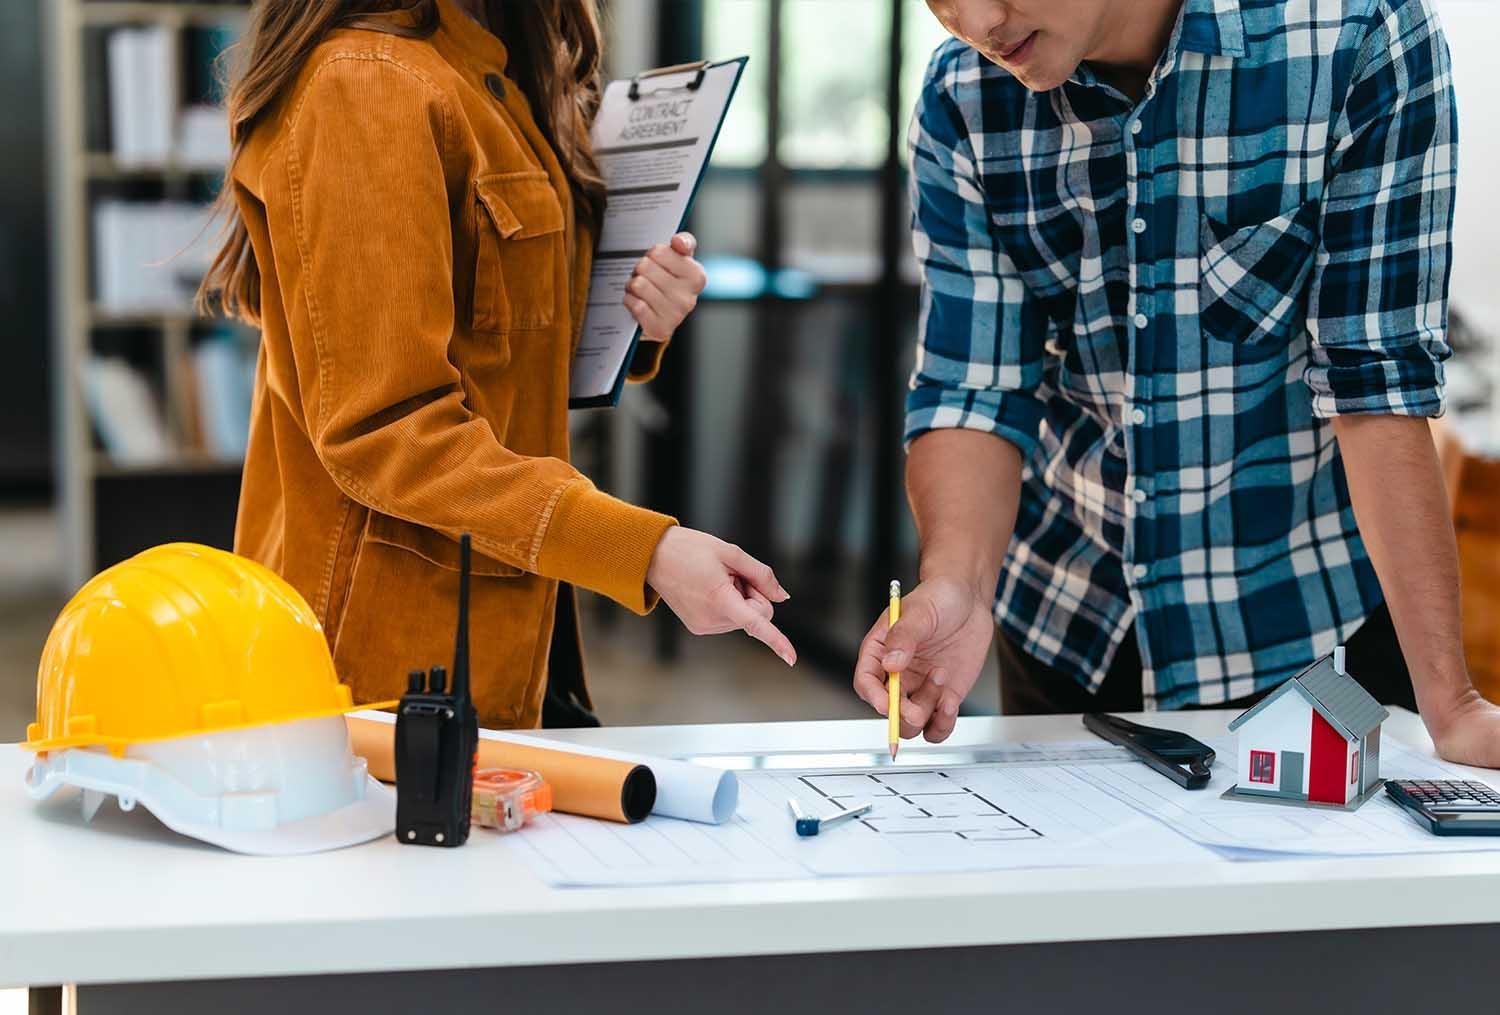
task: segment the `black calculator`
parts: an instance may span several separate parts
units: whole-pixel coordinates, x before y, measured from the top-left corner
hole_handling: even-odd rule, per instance
[[[1461,780],[1387,780],[1385,786],[1388,794],[1420,823],[1434,834],[1445,836],[1470,835],[1500,835],[1500,793],[1480,782]]]

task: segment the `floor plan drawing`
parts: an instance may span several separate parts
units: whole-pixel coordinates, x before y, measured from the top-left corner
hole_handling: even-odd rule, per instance
[[[787,766],[740,772],[740,797],[736,817],[719,826],[652,817],[636,825],[617,825],[564,814],[543,815],[520,836],[507,837],[504,844],[523,853],[545,882],[567,886],[675,884],[1076,866],[1098,863],[1190,863],[1214,860],[1211,852],[1117,798],[1083,775],[1090,769],[1125,764],[1116,751],[1069,743],[1054,748],[1034,747],[1002,762],[921,766]],[[848,806],[870,803],[873,809],[862,818],[814,837],[798,837],[787,801],[794,799],[807,814],[828,815]]]
[[[1044,834],[964,782],[961,771],[933,771],[873,772],[844,775],[803,775],[799,781],[841,809],[869,801],[875,806],[860,822],[874,832],[886,835],[949,836],[972,842],[1041,838]]]

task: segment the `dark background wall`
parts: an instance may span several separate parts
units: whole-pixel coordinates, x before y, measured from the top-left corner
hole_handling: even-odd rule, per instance
[[[0,495],[0,501],[47,498],[51,487],[51,397],[48,371],[49,347],[46,147],[40,12],[40,0],[3,0],[0,4],[0,357]]]

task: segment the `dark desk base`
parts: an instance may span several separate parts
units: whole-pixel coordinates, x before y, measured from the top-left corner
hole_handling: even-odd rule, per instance
[[[89,986],[78,988],[79,1015],[160,1015],[164,1013],[373,1015],[390,1012],[545,1012],[549,1015],[710,1012],[716,1015],[817,1013],[1010,1012],[1031,1015],[1157,1015],[1166,1010],[1207,1015],[1294,1015],[1305,1012],[1495,1011],[1500,993],[1495,957],[1500,951],[1500,925],[1486,925],[946,949],[880,953],[829,954],[381,974]]]

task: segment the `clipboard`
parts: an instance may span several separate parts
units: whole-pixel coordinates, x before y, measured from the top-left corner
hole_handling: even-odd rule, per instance
[[[748,57],[743,56],[719,62],[703,61],[649,70],[606,85],[592,132],[595,158],[606,181],[607,205],[593,262],[588,300],[570,370],[570,409],[617,406],[640,341],[640,329],[623,305],[624,286],[632,269],[648,247],[680,231],[688,219]]]

